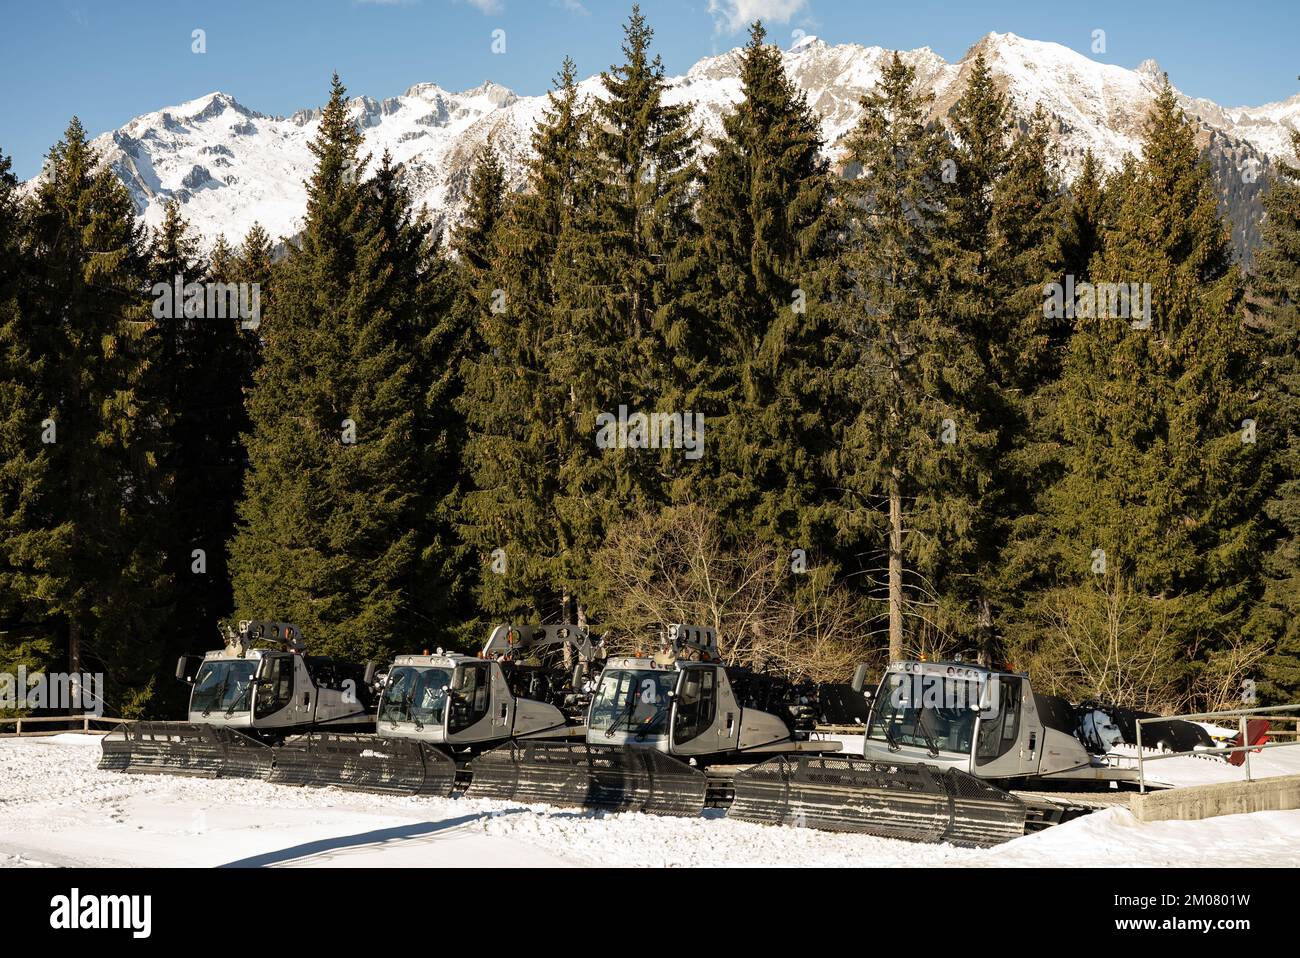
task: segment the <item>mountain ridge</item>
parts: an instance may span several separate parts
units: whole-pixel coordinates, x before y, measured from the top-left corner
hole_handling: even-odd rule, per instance
[[[206,244],[222,233],[233,244],[258,220],[273,237],[290,237],[300,230],[312,157],[307,148],[319,120],[320,107],[303,108],[286,117],[258,112],[222,90],[138,116],[121,127],[95,136],[93,143],[130,192],[140,219],[156,228],[167,200],[175,197]],[[973,57],[981,52],[1022,123],[1040,103],[1047,112],[1067,182],[1077,173],[1087,148],[1110,170],[1139,148],[1142,123],[1165,75],[1154,60],[1143,61],[1136,70],[1100,62],[1062,45],[993,32],[977,40],[959,60],[950,63],[927,46],[900,53],[935,99],[931,116],[942,119],[960,94]],[[531,131],[546,105],[546,95],[522,96],[490,79],[458,93],[424,81],[393,97],[355,96],[348,103],[374,157],[388,149],[406,169],[416,202],[427,207],[440,229],[454,223],[461,213],[473,157],[489,138],[500,153],[512,188],[522,187]],[[1234,246],[1246,257],[1258,236],[1259,200],[1269,166],[1279,158],[1295,161],[1288,135],[1300,125],[1300,95],[1263,105],[1229,107],[1179,93],[1180,106],[1197,122],[1198,140],[1219,177],[1222,204],[1232,221]],[[859,98],[873,86],[891,49],[831,43],[807,35],[782,53],[787,71],[820,115],[828,154],[835,159],[840,140],[856,123]],[[739,47],[695,62],[686,73],[668,79],[667,100],[693,103],[695,118],[707,139],[721,134],[721,117],[740,96]],[[601,95],[598,74],[579,82],[583,94]]]

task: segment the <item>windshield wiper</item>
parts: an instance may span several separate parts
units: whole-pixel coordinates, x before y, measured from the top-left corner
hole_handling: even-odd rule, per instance
[[[939,750],[936,742],[925,725],[925,713],[926,709],[922,707],[917,714],[915,726],[921,730],[925,737],[927,742],[927,749],[931,757],[938,757]]]
[[[612,738],[621,722],[626,722],[631,732],[631,721],[635,708],[637,695],[636,686],[632,685],[629,689],[629,695],[625,707],[619,712],[605,732],[606,738]]]
[[[224,698],[229,685],[231,671],[227,670],[221,685],[216,695],[208,700],[202,712],[203,717],[209,717],[211,713],[213,705],[217,704]]]
[[[228,707],[226,711],[226,718],[231,718],[236,711],[246,710],[248,701],[253,688],[253,683],[251,679],[239,698]],[[239,708],[242,704],[244,708]]]
[[[879,716],[881,729],[890,752],[896,752],[900,750],[901,746],[894,737],[890,729],[889,722],[883,711],[878,708],[878,698],[873,700],[871,709],[868,716],[866,738],[870,737],[871,730],[873,721]]]

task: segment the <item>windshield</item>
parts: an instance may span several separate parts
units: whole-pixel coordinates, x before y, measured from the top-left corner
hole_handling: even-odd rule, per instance
[[[249,692],[257,664],[255,660],[242,659],[236,660],[205,662],[197,674],[191,697],[190,710],[205,713],[213,711],[245,712],[249,710]]]
[[[666,735],[670,701],[669,693],[676,687],[677,671],[624,670],[607,668],[603,673],[592,705],[589,726],[594,729],[655,735]]]
[[[450,669],[427,667],[402,666],[393,669],[390,674],[381,705],[379,716],[381,721],[400,722],[416,722],[422,724],[441,724],[446,698],[444,690],[452,683],[452,673]]]
[[[936,676],[908,676],[892,673],[882,682],[868,732],[869,739],[953,753],[968,755],[971,749],[974,725],[978,712],[969,706],[971,701],[978,702],[978,690],[973,683]]]

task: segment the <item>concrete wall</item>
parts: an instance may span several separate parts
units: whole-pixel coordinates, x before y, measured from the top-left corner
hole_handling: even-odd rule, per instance
[[[1258,780],[1172,788],[1131,795],[1130,808],[1139,821],[1194,820],[1218,816],[1270,810],[1287,810],[1300,808],[1300,774]]]

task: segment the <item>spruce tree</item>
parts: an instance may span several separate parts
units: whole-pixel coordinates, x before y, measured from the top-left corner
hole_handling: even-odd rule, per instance
[[[258,284],[261,294],[261,306],[266,307],[270,301],[273,285],[274,248],[269,236],[260,224],[255,222],[246,235],[237,253],[233,253],[232,268],[241,281]]]
[[[239,436],[247,427],[243,398],[251,352],[247,328],[261,294],[240,277],[228,247],[219,242],[206,264],[199,254],[198,244],[175,201],[169,203],[153,245],[149,277],[165,297],[173,297],[177,285],[200,284],[201,303],[186,299],[153,311],[159,334],[159,347],[151,381],[169,415],[161,465],[173,479],[173,495],[168,507],[168,568],[176,587],[175,628],[170,632],[176,653],[199,652],[211,646],[218,623],[233,611],[226,548],[234,529],[235,505],[241,490],[245,453]]]
[[[450,423],[449,443],[461,461],[460,483],[468,490],[474,466],[467,448],[469,436],[465,402],[495,401],[481,392],[475,401],[464,397],[474,361],[483,357],[491,327],[503,321],[508,324],[519,308],[526,308],[526,298],[543,294],[540,290],[503,289],[510,281],[497,269],[498,236],[509,207],[504,168],[490,142],[479,151],[471,171],[465,216],[450,233],[451,262],[446,273],[450,308],[443,323],[438,349],[445,371],[440,398],[446,411],[459,411],[455,421]],[[457,521],[464,521],[463,501],[457,501]],[[488,554],[499,546],[485,545]],[[501,583],[501,573],[494,573],[496,583]],[[512,305],[509,298],[513,293],[519,297]],[[500,561],[494,558],[495,567],[500,569]]]
[[[1255,255],[1251,290],[1258,300],[1255,321],[1264,338],[1266,416],[1259,426],[1276,434],[1275,483],[1265,507],[1272,539],[1264,558],[1265,589],[1251,624],[1253,633],[1271,642],[1260,690],[1272,700],[1290,703],[1300,691],[1300,168],[1282,162],[1265,196],[1260,248]],[[1293,152],[1300,152],[1300,133],[1292,133]]]
[[[988,508],[992,520],[986,523],[991,542],[978,576],[981,583],[980,620],[985,628],[985,658],[993,659],[1000,655],[1009,620],[1019,615],[1027,596],[1044,574],[1038,543],[1040,500],[1059,474],[1057,447],[1047,426],[1061,359],[1071,329],[1068,321],[1047,319],[1043,305],[1047,284],[1061,281],[1067,258],[1062,246],[1066,227],[1065,204],[1052,162],[1047,121],[1040,108],[1011,142],[1003,174],[992,190],[987,283],[992,292],[1001,344],[989,371],[999,409],[999,446],[994,462],[996,492]]]
[[[918,611],[942,598],[934,585],[969,573],[977,558],[980,498],[990,486],[987,460],[997,434],[982,418],[981,401],[986,379],[983,363],[969,334],[943,314],[942,218],[945,214],[942,172],[946,149],[941,131],[926,122],[930,99],[918,91],[914,71],[895,53],[874,90],[862,99],[862,116],[846,142],[848,159],[862,173],[844,184],[851,230],[841,269],[853,289],[843,302],[843,334],[850,345],[842,386],[857,415],[846,426],[836,462],[842,485],[852,497],[846,504],[846,521],[870,543],[884,541],[890,659],[904,656],[906,617],[917,616],[946,631],[961,610]]]
[[[31,293],[34,265],[23,244],[24,210],[9,158],[0,154],[0,670],[13,675],[21,665],[33,672],[49,666],[54,652],[49,620],[35,592],[35,583],[24,576],[23,538],[43,516],[42,493],[50,487],[49,459],[39,439],[40,411],[49,408],[44,389],[44,361],[33,348],[33,324]]]
[[[557,372],[555,357],[570,341],[568,325],[558,306],[560,295],[555,279],[560,238],[572,227],[579,157],[588,123],[577,89],[575,64],[566,57],[532,140],[534,155],[528,167],[528,187],[494,217],[472,215],[458,235],[462,270],[471,276],[471,284],[492,295],[472,295],[476,347],[464,364],[465,389],[461,404],[467,420],[466,458],[472,484],[462,504],[463,531],[478,552],[482,569],[477,592],[480,607],[495,618],[570,620],[577,613],[563,584],[574,577],[569,546],[571,534],[561,516],[558,466],[575,443],[571,388]],[[474,179],[479,188],[499,195],[499,177],[485,174]],[[472,197],[470,210],[487,210],[489,197]]]
[[[1060,394],[1063,364],[1076,325],[1072,317],[1048,315],[1043,303],[1053,284],[1088,283],[1092,259],[1100,252],[1103,223],[1104,186],[1102,173],[1093,153],[1087,151],[1080,172],[1065,195],[1057,198],[1054,236],[1046,237],[1031,224],[1044,225],[1044,213],[1033,215],[1022,245],[1020,279],[1027,282],[1009,299],[1029,335],[1025,338],[1027,378],[1022,407],[1025,412],[1024,443],[1016,453],[1023,509],[1014,521],[1001,588],[1018,620],[1013,627],[1019,631],[1033,633],[1038,627],[1018,613],[1031,604],[1033,595],[1047,587],[1056,571],[1051,558],[1053,547],[1043,499],[1061,477],[1063,456],[1054,409]],[[1040,128],[1024,143],[1035,153],[1034,141],[1044,132]],[[1030,183],[1042,182],[1036,173],[1028,173]],[[1034,195],[1041,189],[1029,189],[1028,194],[1032,208]],[[1016,644],[1033,637],[1022,633]],[[1038,162],[1032,162],[1034,172],[1042,168]],[[1043,203],[1041,210],[1046,212],[1051,204]]]
[[[1003,183],[1011,160],[1009,107],[1005,96],[997,88],[982,51],[973,60],[965,88],[949,114],[953,139],[943,168],[945,214],[942,239],[947,281],[947,308],[954,322],[969,330],[988,368],[998,374],[1008,370],[1014,364],[1008,352],[1007,315],[998,301],[1000,292],[995,276],[995,192]]]
[[[1000,229],[1017,200],[1009,198],[1008,176],[1012,158],[1010,110],[981,51],[974,57],[964,90],[950,112],[952,141],[943,162],[943,209],[935,241],[940,267],[942,309],[948,321],[974,346],[982,365],[981,376],[966,388],[967,402],[980,409],[981,421],[996,432],[996,453],[977,466],[991,476],[970,513],[973,526],[964,537],[969,552],[943,581],[933,583],[937,599],[948,607],[958,630],[976,632],[981,661],[988,664],[994,656],[996,584],[1003,569],[1002,547],[1015,512],[1014,492],[1019,485],[1010,474],[1010,451],[1017,443],[1021,418],[1012,378],[1019,375],[1016,352],[1020,319],[1008,299],[1019,284],[1015,262],[1022,239]],[[978,446],[966,449],[967,456],[977,455]]]
[[[740,62],[741,100],[723,119],[723,135],[704,164],[698,216],[701,221],[697,318],[704,332],[693,341],[704,349],[693,367],[709,388],[705,403],[713,446],[708,463],[712,489],[703,495],[732,524],[728,533],[740,541],[756,537],[789,551],[800,549],[822,561],[833,560],[835,494],[826,469],[835,418],[828,372],[835,360],[828,311],[832,223],[830,173],[822,149],[819,119],[784,71],[779,49],[766,43],[764,27],[755,22]],[[701,496],[693,481],[689,494]]]
[[[22,593],[42,606],[67,655],[69,669],[105,672],[109,708],[138,713],[153,693],[171,613],[171,588],[164,569],[166,508],[171,491],[160,457],[163,425],[171,414],[151,391],[148,374],[158,343],[145,296],[147,253],[128,193],[110,170],[102,167],[75,117],[62,140],[50,150],[45,178],[36,191],[27,238],[36,265],[27,347],[40,375],[40,399],[25,430],[29,446],[26,455],[41,461],[40,483],[27,491],[20,528],[6,534],[7,559]]]
[[[462,221],[453,231],[452,247],[471,290],[480,286],[491,266],[493,254],[493,240],[496,228],[506,207],[506,190],[505,171],[498,154],[489,142],[478,153],[471,171],[466,209]]]
[[[405,636],[415,629],[424,645],[443,638],[448,623],[433,612],[452,590],[438,575],[442,557],[438,553],[429,476],[443,474],[436,446],[427,441],[428,392],[423,370],[428,319],[421,307],[420,255],[427,226],[411,223],[408,196],[387,162],[373,180],[364,180],[360,133],[349,116],[344,87],[336,76],[312,148],[318,164],[308,185],[308,209],[300,248],[293,250],[276,279],[275,297],[259,331],[264,350],[249,400],[248,470],[231,555],[236,607],[241,616],[292,618],[315,649],[353,658],[411,647]]]
[[[557,259],[558,312],[567,318],[566,341],[554,360],[556,373],[569,388],[578,438],[559,465],[561,521],[571,534],[564,591],[578,597],[576,616],[581,620],[586,614],[581,598],[589,574],[591,552],[603,539],[607,523],[666,499],[666,486],[692,472],[682,449],[655,449],[622,447],[600,448],[596,417],[626,408],[629,414],[692,413],[698,386],[690,339],[697,327],[681,282],[696,269],[692,209],[697,175],[694,159],[697,138],[687,105],[665,104],[666,81],[661,60],[649,54],[653,32],[636,6],[624,30],[624,62],[601,75],[605,95],[596,102],[590,138],[579,159],[578,201],[571,226],[562,234]]]
[[[277,270],[275,248],[264,228],[255,221],[237,250],[232,250],[229,261],[221,261],[213,254],[211,269],[214,276],[227,282],[242,282],[258,290],[259,315],[252,324],[241,324],[241,341],[245,355],[242,363],[243,375],[243,387],[245,394],[251,389],[255,370],[260,361],[261,350],[260,327],[261,314],[273,310]]]
[[[460,286],[425,210],[416,212],[401,168],[385,152],[373,180],[375,215],[382,246],[378,262],[395,281],[390,299],[398,335],[411,338],[412,383],[417,392],[413,423],[419,509],[424,517],[422,552],[411,573],[412,612],[424,625],[466,648],[481,640],[473,616],[470,588],[474,580],[473,563],[458,528],[460,507],[467,479],[465,463],[465,421],[458,407],[464,388],[463,363],[474,341],[473,332],[456,310]]]
[[[1092,259],[1101,249],[1104,185],[1104,177],[1094,153],[1089,149],[1085,153],[1080,173],[1070,186],[1066,200],[1063,221],[1057,240],[1063,272],[1076,276],[1076,282],[1088,281]]]
[[[1194,142],[1194,132],[1166,83],[1148,119],[1141,160],[1119,171],[1107,198],[1102,252],[1093,258],[1090,279],[1095,283],[1138,284],[1128,315],[1115,315],[1115,301],[1093,303],[1084,290],[1077,290],[1072,338],[1054,414],[1063,451],[1063,472],[1045,502],[1063,583],[1077,583],[1104,572],[1132,582],[1172,631],[1192,673],[1240,634],[1257,580],[1270,434],[1250,427],[1259,417],[1259,372],[1254,346],[1242,328],[1242,281],[1233,262],[1229,234],[1218,212],[1214,182]],[[1145,306],[1142,284],[1150,284],[1149,311]]]

